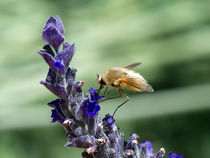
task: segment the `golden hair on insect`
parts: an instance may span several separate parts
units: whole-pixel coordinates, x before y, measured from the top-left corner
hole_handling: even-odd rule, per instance
[[[124,89],[141,92],[152,92],[154,91],[151,85],[149,85],[145,79],[138,73],[132,70],[134,68],[141,64],[140,62],[125,66],[127,67],[113,67],[109,68],[106,72],[98,76],[97,82],[100,84],[99,92],[105,86],[110,86],[119,90],[119,96],[117,97],[121,97],[121,93],[123,93],[126,98],[126,101],[125,101],[117,107],[113,114],[113,117],[118,108],[124,104],[128,101],[129,101],[129,97],[127,96],[123,90]],[[112,99],[110,98],[106,98],[103,100]],[[114,98],[118,98],[116,97],[111,97]]]

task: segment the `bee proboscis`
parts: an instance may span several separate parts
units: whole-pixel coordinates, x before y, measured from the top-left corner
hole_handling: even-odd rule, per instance
[[[123,90],[124,89],[141,92],[152,92],[154,91],[151,85],[149,85],[145,79],[138,73],[132,70],[134,68],[141,64],[140,62],[125,66],[127,67],[112,67],[107,70],[104,74],[98,75],[98,77],[97,81],[100,85],[99,91],[106,86],[110,86],[114,88],[118,89],[119,95],[120,96],[115,97],[111,97],[114,98],[120,97],[122,96],[121,92],[126,98],[126,100],[116,108],[113,114],[113,116],[114,116],[117,110],[124,104],[130,100],[130,99]],[[103,100],[111,99],[111,98],[107,98]],[[106,92],[107,88],[105,91]]]

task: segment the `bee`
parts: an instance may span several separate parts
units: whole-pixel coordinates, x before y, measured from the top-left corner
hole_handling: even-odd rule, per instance
[[[124,104],[130,100],[130,99],[123,90],[123,89],[127,89],[132,91],[143,92],[152,92],[154,91],[151,85],[149,85],[145,79],[138,73],[132,70],[134,68],[141,64],[141,62],[139,62],[123,67],[112,67],[110,68],[103,74],[98,75],[97,81],[100,85],[100,87],[98,93],[100,93],[100,90],[106,86],[105,94],[108,87],[109,86],[114,87],[112,88],[118,89],[119,95],[119,96],[104,99],[103,101],[109,99],[120,97],[122,96],[122,92],[126,99],[126,100],[116,108],[113,114],[113,116],[114,116],[117,110]]]

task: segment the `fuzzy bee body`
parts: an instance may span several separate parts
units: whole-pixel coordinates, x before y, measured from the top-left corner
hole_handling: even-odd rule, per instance
[[[121,89],[123,88],[128,89],[133,91],[146,92],[153,92],[153,89],[141,75],[126,67],[110,67],[105,73],[101,75],[99,75],[98,82],[100,83],[101,79],[104,83],[104,85],[109,85],[115,88]]]
[[[152,87],[147,82],[139,73],[133,71],[132,69],[137,66],[141,64],[142,63],[135,63],[124,67],[112,67],[107,70],[104,74],[98,75],[98,79],[97,80],[100,85],[100,87],[98,91],[99,94],[100,92],[100,91],[103,87],[108,85],[113,87],[114,88],[118,89],[119,95],[119,96],[109,98],[105,98],[103,101],[114,98],[121,97],[122,95],[123,94],[126,98],[126,100],[118,106],[117,107],[114,112],[113,114],[113,118],[118,109],[124,104],[130,100],[130,99],[123,90],[124,88],[127,89],[134,91],[143,92],[152,92],[154,91]],[[107,87],[105,91],[106,94],[106,91],[108,87]]]

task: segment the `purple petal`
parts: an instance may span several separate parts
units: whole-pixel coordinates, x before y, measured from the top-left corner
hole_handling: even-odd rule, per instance
[[[63,50],[64,50],[71,45],[67,42],[66,42],[64,43],[63,44]]]
[[[89,112],[87,108],[86,107],[85,112],[88,116],[94,116],[98,113],[94,112]]]
[[[67,93],[65,87],[63,85],[57,84],[51,84],[47,82],[43,81],[39,82],[44,85],[45,85],[46,89],[47,88],[53,93],[57,96],[63,99],[66,98]]]
[[[59,61],[56,60],[54,64],[54,67],[58,70],[56,71],[60,74],[64,74],[65,71],[64,68],[63,60],[57,60]]]
[[[56,100],[49,102],[48,105],[52,107],[58,108],[60,105],[60,99],[56,99]]]
[[[168,157],[171,158],[183,158],[183,154],[180,155],[180,156],[176,153],[172,153],[170,151]]]
[[[95,144],[95,142],[96,142],[94,137],[89,135],[85,135],[72,139],[72,141],[67,142],[65,145],[65,147],[74,147],[83,148],[87,148]]]
[[[95,108],[95,112],[98,112],[100,110],[100,106],[97,105]]]
[[[136,140],[140,137],[138,135],[134,133],[133,135],[132,133],[129,139],[131,141]]]
[[[49,27],[49,26],[53,26],[62,34],[64,34],[64,27],[62,22],[60,18],[59,17],[58,15],[56,18],[52,17],[49,18],[46,23],[45,27],[42,29],[45,29]]]
[[[51,69],[55,72],[56,72],[56,68],[54,66],[55,60],[53,56],[46,52],[41,50],[38,50],[38,52],[44,59]]]
[[[90,88],[89,91],[92,95],[93,94],[97,92],[96,91],[94,88]]]
[[[54,73],[63,74],[65,72],[64,69],[63,61],[61,60],[55,60],[53,56],[46,52],[41,50],[38,50],[38,52],[44,59]]]
[[[56,19],[56,27],[59,31],[60,33],[64,34],[65,30],[62,22],[59,16],[57,16]]]
[[[64,114],[65,110],[64,112],[62,108],[63,102],[63,101],[59,99],[57,99],[53,101],[48,103],[48,105],[55,108],[60,115],[64,118],[65,116]]]
[[[47,42],[49,44],[54,48],[57,53],[60,46],[64,41],[64,38],[62,34],[57,30],[55,26],[49,25],[50,26],[46,26],[46,28],[44,28],[42,32],[42,36],[43,40]]]
[[[51,118],[52,116],[52,122],[56,122],[57,121],[61,123],[62,124],[64,120],[63,115],[62,117],[62,113],[61,115],[60,112],[58,110],[54,109],[50,111],[52,111]]]
[[[152,154],[152,146],[151,142],[147,141],[144,142],[139,144],[139,148],[140,147],[145,149],[147,154],[149,155]]]
[[[100,96],[96,91],[94,88],[90,88],[89,90],[91,99],[91,101],[97,101],[103,98],[104,98],[104,96]]]
[[[87,105],[88,105],[86,109],[85,110],[86,114],[90,116],[92,116],[96,115],[99,110],[100,110],[100,106],[97,105],[97,101],[88,101]]]
[[[63,60],[65,68],[67,68],[68,67],[71,60],[74,54],[75,49],[75,45],[73,43],[72,45],[68,44],[67,48],[66,46],[65,49],[57,54],[55,58],[57,60]]]
[[[114,123],[115,120],[111,115],[107,114],[103,120],[104,126],[105,126],[105,130],[109,132],[112,132],[117,130],[117,127]]]
[[[128,142],[126,148],[129,149],[135,150],[136,145],[137,147],[138,141],[137,143],[138,135],[136,134],[131,134]]]
[[[114,117],[108,114],[106,115],[107,119],[106,122],[107,120],[107,124],[113,124],[115,121],[115,119],[113,118]]]
[[[56,81],[56,75],[54,71],[53,71],[50,67],[46,78],[46,82],[48,82],[52,84],[54,84]]]
[[[49,44],[46,44],[43,48],[45,51],[54,57],[55,55]]]
[[[147,152],[148,154],[152,154],[152,143],[148,141],[145,141],[145,142],[147,145]]]
[[[87,108],[89,112],[94,112],[95,110],[95,106],[96,108],[97,102],[95,101],[89,101],[88,103],[88,107]]]
[[[61,69],[64,67],[63,62],[63,60],[58,60],[60,61],[55,61],[54,66],[58,69],[60,70]]]

